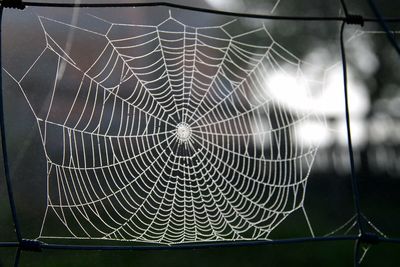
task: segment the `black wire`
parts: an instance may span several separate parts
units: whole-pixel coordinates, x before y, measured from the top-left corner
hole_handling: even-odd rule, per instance
[[[127,3],[118,3],[114,2],[106,3],[71,3],[49,2],[34,2],[28,1],[26,2],[22,2],[22,6],[43,7],[49,7],[72,8],[94,8],[117,7],[159,7],[161,6],[198,12],[229,16],[238,17],[261,19],[281,20],[304,21],[346,21],[348,17],[338,16],[327,17],[315,16],[279,16],[233,12],[211,9],[191,6],[159,1],[160,2],[153,2],[137,3],[133,2]],[[394,18],[385,18],[386,22],[400,22],[400,17],[396,17]],[[377,22],[380,21],[376,18],[364,18],[364,22]]]
[[[341,5],[346,17],[348,17],[349,14],[346,3],[345,4],[345,0],[340,0]]]
[[[287,16],[278,16],[258,14],[254,14],[235,12],[231,12],[227,11],[204,8],[192,6],[178,4],[166,2],[156,2],[134,3],[135,2],[127,3],[64,3],[48,2],[50,3],[38,2],[23,2],[24,6],[41,7],[58,7],[72,8],[76,7],[79,8],[92,8],[115,7],[162,7],[160,6],[166,7],[206,13],[229,16],[262,19],[289,20],[319,21],[321,20],[332,21],[340,21],[344,19],[343,17],[327,17],[309,16],[305,17]]]
[[[0,242],[0,248],[14,247],[18,247],[19,246],[19,242]]]
[[[364,230],[363,225],[361,222],[362,217],[360,207],[358,181],[355,168],[355,164],[353,147],[352,143],[351,130],[350,115],[349,106],[348,85],[346,56],[344,40],[344,31],[346,24],[344,21],[341,26],[340,35],[340,46],[342,62],[343,77],[345,108],[346,130],[347,134],[348,148],[351,172],[351,178],[353,194],[353,200],[356,212],[356,219],[357,225],[361,235],[364,235]]]
[[[359,238],[356,239],[354,246],[354,255],[353,253],[354,262],[353,263],[354,267],[358,267],[359,266],[361,238],[364,234],[363,224],[361,220],[362,218],[360,206],[360,201],[358,184],[358,180],[356,174],[354,159],[354,153],[352,143],[351,132],[350,113],[349,108],[348,89],[347,66],[345,49],[344,38],[344,31],[346,23],[352,24],[352,21],[358,22],[362,27],[364,23],[364,18],[358,16],[350,15],[346,4],[345,0],[340,0],[343,10],[347,19],[346,21],[343,21],[340,32],[340,45],[342,61],[343,79],[344,84],[345,106],[346,128],[347,132],[348,148],[349,157],[350,161],[351,173],[352,188],[353,196],[353,200],[356,212],[356,222],[358,227],[359,233]]]
[[[18,247],[16,251],[15,257],[14,260],[14,267],[18,267],[20,262],[21,254],[22,252],[20,247]]]
[[[139,245],[123,246],[119,245],[115,246],[111,245],[79,245],[57,244],[52,244],[36,241],[38,245],[37,249],[33,251],[40,251],[41,249],[54,250],[67,250],[90,251],[98,250],[109,251],[144,251],[175,250],[198,249],[223,248],[246,247],[291,244],[318,242],[343,241],[356,241],[358,240],[361,245],[360,235],[347,235],[345,236],[312,237],[304,238],[283,239],[277,240],[265,240],[243,241],[237,241],[233,242],[231,241],[212,243],[202,243],[180,244],[170,245],[172,246],[164,245]],[[400,239],[396,238],[377,237],[377,241],[383,243],[400,244]],[[9,247],[21,247],[20,243],[14,242],[16,243],[8,243]]]
[[[4,118],[4,107],[2,79],[2,71],[0,71],[0,84],[1,88],[0,97],[0,128],[1,140],[3,160],[5,177],[9,203],[11,210],[14,226],[18,242],[22,241],[21,233],[18,220],[17,215],[12,186],[10,175],[8,159],[7,147],[5,127]],[[2,39],[1,37],[2,33],[1,29],[2,21],[3,7],[0,7],[0,62],[2,62],[1,56],[2,52],[1,50],[2,44]]]
[[[384,21],[387,19],[384,19],[373,0],[368,0],[370,6],[378,20],[378,21],[385,32],[387,37],[392,45],[399,55],[400,55],[400,48],[393,34],[390,30],[386,22]]]

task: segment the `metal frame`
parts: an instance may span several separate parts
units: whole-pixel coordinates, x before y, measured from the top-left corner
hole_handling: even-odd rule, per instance
[[[75,250],[88,251],[93,250],[116,251],[171,250],[200,249],[227,247],[239,247],[260,246],[279,244],[288,244],[333,241],[355,241],[354,260],[354,266],[359,266],[359,252],[361,244],[376,244],[382,242],[400,244],[400,238],[386,238],[366,231],[363,222],[364,221],[360,206],[358,180],[356,173],[351,135],[349,103],[348,98],[347,67],[344,39],[344,32],[347,24],[354,24],[362,26],[366,23],[380,23],[394,48],[400,53],[400,49],[389,30],[387,23],[400,22],[400,18],[383,18],[372,0],[368,0],[371,8],[375,12],[376,18],[367,18],[349,13],[345,1],[340,0],[345,16],[333,17],[276,16],[255,14],[238,13],[181,5],[165,2],[137,3],[111,3],[107,4],[99,3],[85,4],[63,3],[22,2],[21,0],[2,0],[0,8],[0,35],[3,9],[8,8],[24,9],[26,6],[43,7],[79,8],[128,7],[152,7],[161,6],[197,12],[209,13],[228,16],[261,19],[296,21],[323,21],[342,22],[339,39],[341,52],[342,62],[345,108],[349,157],[351,170],[352,191],[357,225],[358,235],[295,238],[274,240],[236,241],[179,244],[173,245],[137,245],[119,246],[50,244],[35,240],[28,240],[23,238],[17,215],[9,169],[7,149],[6,133],[4,119],[3,96],[4,90],[0,94],[0,127],[1,141],[4,164],[4,170],[9,202],[13,219],[17,242],[0,242],[0,248],[17,248],[14,265],[18,267],[21,254],[24,250],[30,251],[53,250]],[[2,76],[0,72],[0,83],[2,86]],[[1,62],[1,46],[0,48],[0,64]]]

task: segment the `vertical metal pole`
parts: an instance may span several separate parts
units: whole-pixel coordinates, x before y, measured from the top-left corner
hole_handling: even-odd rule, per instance
[[[350,114],[349,105],[348,87],[347,68],[346,55],[345,51],[344,38],[344,31],[346,23],[347,22],[343,22],[341,27],[340,34],[340,42],[342,62],[343,75],[344,87],[345,109],[346,128],[348,145],[348,150],[350,163],[351,173],[351,178],[354,204],[356,212],[356,218],[360,233],[364,233],[364,229],[361,223],[362,216],[361,215],[359,195],[358,181],[356,173],[354,155],[351,132]]]
[[[342,61],[343,78],[344,86],[345,108],[346,128],[347,132],[348,148],[351,172],[351,178],[353,197],[354,204],[356,212],[356,220],[357,226],[359,230],[359,234],[358,238],[355,243],[354,254],[354,266],[357,267],[359,266],[359,259],[360,237],[364,235],[364,229],[363,225],[361,221],[362,217],[361,214],[359,193],[358,180],[356,175],[354,155],[351,134],[350,114],[349,107],[348,85],[347,72],[347,66],[345,49],[344,38],[344,32],[346,21],[343,21],[340,32],[340,45]]]

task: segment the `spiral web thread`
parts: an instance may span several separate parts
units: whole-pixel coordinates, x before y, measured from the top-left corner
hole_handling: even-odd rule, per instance
[[[317,149],[315,145],[304,144],[298,137],[298,125],[305,120],[319,119],[314,113],[291,109],[274,97],[268,78],[278,73],[289,76],[294,73],[297,81],[307,82],[301,70],[302,62],[275,41],[264,25],[249,32],[233,35],[228,29],[235,21],[214,27],[190,27],[170,16],[157,26],[113,23],[97,18],[108,25],[108,31],[103,33],[39,16],[47,45],[20,80],[7,72],[19,86],[36,118],[47,161],[47,207],[39,238],[102,239],[170,244],[200,242],[267,239],[272,230],[292,212],[299,209],[305,211],[303,204],[307,181]],[[48,25],[67,27],[72,31],[103,40],[105,45],[96,58],[86,67],[80,66],[73,54],[62,49],[57,40],[47,29]],[[52,88],[35,88],[34,83],[25,84],[35,77],[32,73],[44,70],[43,61],[52,61],[56,70]],[[50,103],[37,109],[33,94],[34,90],[50,90]],[[46,234],[47,225],[54,222],[54,218],[63,225],[53,234]],[[79,84],[71,84],[70,79],[80,77]]]

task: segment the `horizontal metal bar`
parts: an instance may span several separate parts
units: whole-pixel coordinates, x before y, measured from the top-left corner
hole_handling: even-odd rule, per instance
[[[11,247],[19,247],[19,242],[0,242],[0,248]]]

